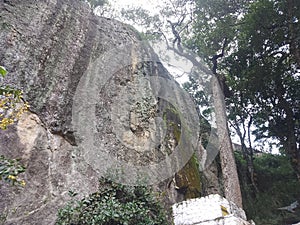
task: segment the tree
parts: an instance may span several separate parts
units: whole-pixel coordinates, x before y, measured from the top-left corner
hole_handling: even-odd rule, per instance
[[[299,118],[299,107],[300,97],[299,86],[300,82],[299,77],[299,61],[298,59],[299,49],[295,50],[295,46],[299,46],[300,38],[299,40],[300,28],[298,19],[300,18],[300,3],[297,1],[290,1],[288,5],[282,0],[273,1],[265,0],[260,0],[251,4],[248,11],[244,16],[237,37],[237,50],[225,60],[224,65],[228,71],[229,78],[235,93],[237,93],[236,99],[240,100],[241,104],[247,104],[251,106],[250,114],[256,127],[255,134],[258,139],[265,138],[275,138],[280,142],[283,152],[289,156],[294,169],[300,181]]]
[[[237,116],[241,116],[241,121],[234,127],[239,128],[246,121],[251,121],[255,127],[254,133],[257,140],[265,138],[274,138],[279,140],[284,152],[290,157],[294,169],[298,176],[300,171],[299,134],[299,45],[300,41],[299,12],[299,1],[268,0],[240,1],[236,5],[236,1],[215,0],[217,1],[198,0],[198,18],[193,36],[189,42],[190,46],[198,52],[202,52],[204,58],[221,74],[225,74],[218,79],[225,81],[225,85],[229,85],[231,90],[227,103],[234,123]]]

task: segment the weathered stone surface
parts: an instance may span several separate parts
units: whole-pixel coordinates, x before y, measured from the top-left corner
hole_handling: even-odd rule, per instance
[[[24,189],[8,186],[1,184],[0,195],[0,211],[7,216],[5,224],[54,224],[56,217],[57,210],[69,200],[68,191],[74,191],[79,193],[78,198],[98,190],[97,178],[99,174],[82,158],[90,154],[89,149],[80,149],[77,145],[81,140],[76,135],[72,121],[72,109],[77,89],[88,68],[106,52],[118,47],[138,42],[140,38],[131,28],[124,24],[113,20],[96,17],[85,3],[75,0],[43,0],[39,1],[5,0],[0,3],[0,65],[5,66],[9,73],[4,82],[24,91],[24,98],[31,105],[30,110],[17,124],[4,131],[0,131],[0,153],[10,158],[20,158],[22,163],[27,167],[24,177],[27,184]],[[126,95],[134,94],[136,87],[143,87],[139,82],[138,77],[147,74],[159,75],[169,79],[168,73],[159,62],[139,64],[132,55],[132,64],[127,66],[116,72],[114,78],[107,81],[104,88],[99,91],[97,104],[93,113],[98,124],[94,139],[110,154],[121,160],[137,165],[144,165],[151,161],[157,162],[173,151],[180,135],[176,129],[178,117],[175,113],[166,113],[165,109],[171,106],[162,101],[158,102],[149,95],[146,88],[142,88],[141,97],[147,98],[144,106],[140,104],[129,112],[130,124],[129,129],[137,136],[124,132],[123,144],[117,139],[113,129],[110,111],[117,108],[123,101],[130,98]],[[159,151],[133,152],[126,145],[132,142],[137,143],[136,138],[145,146],[149,144],[147,138],[154,139],[152,131],[157,129],[158,125],[153,118],[153,113],[157,110],[170,116],[171,126],[164,145],[160,146]],[[176,191],[176,183],[170,178],[160,184],[156,189],[162,193],[166,206],[186,198]],[[194,183],[192,187],[186,186],[187,191],[190,187],[194,197],[200,194],[200,185]],[[189,167],[188,171],[182,170],[179,176],[188,178],[197,168]],[[192,175],[193,183],[200,182],[200,178]],[[118,121],[122,124],[122,118],[116,117],[114,122]],[[136,149],[142,149],[142,145],[137,145]],[[127,105],[134,106],[134,101]]]
[[[29,103],[31,112],[24,116],[17,124],[4,131],[0,131],[0,153],[10,158],[21,158],[23,163],[27,168],[24,177],[27,184],[24,189],[8,186],[2,184],[0,194],[0,211],[7,216],[5,224],[54,224],[58,208],[65,204],[68,199],[68,191],[72,190],[78,192],[80,197],[97,190],[98,185],[96,172],[74,155],[74,147],[76,143],[71,125],[73,97],[79,82],[90,62],[107,50],[126,43],[139,40],[137,36],[128,26],[116,21],[94,16],[88,6],[84,2],[73,0],[61,1],[49,0],[35,1],[9,0],[0,2],[0,65],[4,66],[10,72],[4,82],[24,91],[24,97]]]
[[[72,129],[70,131],[72,98],[81,77],[86,70],[89,63],[104,52],[119,45],[138,40],[135,33],[127,26],[116,21],[94,16],[86,4],[76,0],[62,1],[49,0],[39,1],[32,1],[10,0],[1,4],[0,62],[10,73],[6,81],[24,90],[25,98],[30,102],[32,110],[41,118],[43,123],[53,132],[65,135],[73,145]]]
[[[22,158],[22,162],[26,167],[26,173],[22,177],[26,182],[25,188],[6,186],[1,186],[0,197],[1,197],[0,208],[2,212],[2,216],[7,216],[6,224],[53,224],[58,207],[62,206],[69,198],[67,193],[71,190],[76,190],[82,196],[97,190],[97,177],[94,171],[90,168],[79,163],[72,156],[72,145],[59,135],[52,134],[47,130],[37,116],[31,113],[26,113],[20,120],[17,126],[8,129],[0,132],[1,153],[12,158]]]

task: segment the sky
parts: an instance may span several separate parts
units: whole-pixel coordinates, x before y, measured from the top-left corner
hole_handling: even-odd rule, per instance
[[[124,0],[126,1],[120,0],[110,0],[111,4],[116,6],[121,7],[119,8],[125,7],[129,5],[130,6],[141,6],[146,9],[150,11],[155,11],[156,7],[154,7],[158,5],[162,2],[161,1],[155,0]]]

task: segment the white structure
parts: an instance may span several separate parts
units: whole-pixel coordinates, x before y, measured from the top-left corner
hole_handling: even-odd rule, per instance
[[[173,208],[174,224],[177,225],[253,225],[253,222],[248,222],[244,211],[235,205],[219,195],[215,194],[200,198],[188,200],[183,202],[178,203],[173,205],[172,210]]]

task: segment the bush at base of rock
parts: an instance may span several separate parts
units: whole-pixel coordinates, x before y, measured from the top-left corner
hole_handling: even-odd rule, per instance
[[[125,186],[121,184],[117,184],[105,178],[101,178],[99,191],[90,195],[79,201],[73,201],[69,203],[63,208],[58,211],[58,218],[56,222],[57,225],[69,224],[78,225],[98,224],[107,225],[145,225],[143,224],[152,225],[163,225],[168,224],[165,214],[162,207],[149,188],[142,186]],[[77,194],[70,192],[71,196]]]

